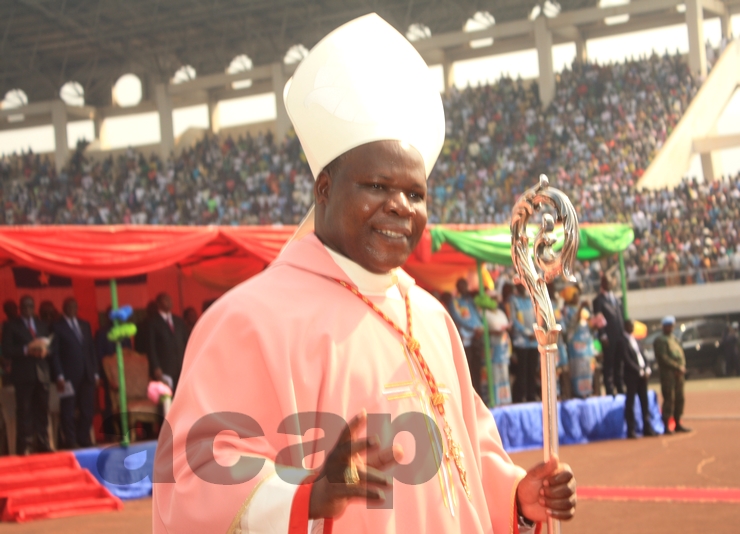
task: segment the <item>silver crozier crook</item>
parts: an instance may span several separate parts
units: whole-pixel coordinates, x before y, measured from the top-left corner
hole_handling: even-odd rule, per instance
[[[579,230],[575,209],[566,195],[558,189],[550,188],[548,178],[542,174],[538,185],[527,190],[517,201],[512,210],[511,231],[512,240],[511,255],[517,275],[515,282],[525,284],[530,293],[537,321],[533,326],[541,359],[541,372],[543,415],[543,445],[545,462],[558,453],[558,428],[556,380],[556,362],[558,358],[557,342],[561,327],[557,324],[546,285],[561,274],[569,281],[575,282],[572,270],[579,244]],[[534,262],[529,250],[529,241],[526,231],[529,217],[544,204],[555,208],[558,223],[562,221],[564,232],[564,245],[558,254],[551,249],[557,239],[554,233],[555,221],[550,213],[543,214],[540,229],[534,240]],[[548,516],[548,534],[560,534],[560,522]],[[535,264],[541,270],[542,275],[535,269]]]

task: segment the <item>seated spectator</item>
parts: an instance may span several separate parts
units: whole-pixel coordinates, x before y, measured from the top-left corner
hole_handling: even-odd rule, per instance
[[[639,188],[639,181],[700,87],[681,55],[652,55],[641,59],[602,65],[577,63],[559,74],[555,98],[547,108],[540,107],[536,84],[504,77],[494,84],[451,91],[443,100],[448,126],[445,144],[428,182],[427,208],[430,223],[509,224],[512,204],[540,172],[549,172],[551,183],[570,196],[581,222],[631,222],[637,239],[625,254],[630,288],[713,282],[740,277],[740,175],[711,182],[685,181],[675,187],[652,191]],[[87,160],[81,144],[65,170],[58,174],[47,158],[31,152],[0,157],[0,196],[6,209],[0,215],[0,224],[296,224],[311,206],[313,181],[295,134],[278,141],[270,133],[232,138],[210,134],[168,161],[132,150],[98,162]],[[614,258],[601,263],[585,263],[576,272],[585,294],[596,291],[601,273],[616,264]]]

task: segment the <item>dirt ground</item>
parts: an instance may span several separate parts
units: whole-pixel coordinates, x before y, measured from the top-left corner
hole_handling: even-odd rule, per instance
[[[152,532],[151,521],[151,499],[143,499],[139,500],[126,501],[124,511],[79,516],[59,519],[45,520],[19,524],[9,523],[0,523],[0,531],[4,534],[81,534],[94,533],[117,534],[143,534]]]
[[[615,440],[589,444],[561,447],[561,458],[572,466],[580,486],[641,487],[740,488],[740,456],[737,451],[740,440],[740,378],[690,380],[687,384],[687,402],[684,423],[693,429],[689,434],[631,440]],[[695,533],[734,534],[740,532],[740,503],[615,501],[580,499],[575,520],[562,525],[562,534],[643,534]],[[140,534],[151,532],[151,499],[126,502],[122,512],[43,521],[26,524],[0,524],[0,534],[78,534],[104,532],[108,534]],[[541,450],[512,454],[514,462],[529,468],[541,460]]]
[[[562,447],[560,457],[571,465],[580,486],[641,487],[740,488],[740,456],[737,451],[740,440],[740,378],[688,381],[686,389],[686,413],[682,421],[693,430],[687,434],[630,440],[616,440]],[[571,522],[562,524],[562,534],[583,534],[597,532],[601,534],[659,534],[690,533],[737,534],[740,530],[740,503],[606,501],[581,499],[578,504],[576,517]],[[541,450],[512,454],[513,461],[526,468],[541,461]]]

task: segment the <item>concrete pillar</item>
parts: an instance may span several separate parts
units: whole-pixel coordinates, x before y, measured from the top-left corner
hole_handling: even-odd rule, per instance
[[[703,9],[701,0],[686,0],[685,4],[686,8],[685,13],[688,32],[689,50],[689,65],[691,73],[704,78],[707,74],[706,53],[703,26]]]
[[[55,168],[59,174],[68,161],[69,153],[67,130],[67,126],[68,120],[66,103],[60,100],[55,100],[52,105],[52,122],[54,131],[55,145]]]
[[[540,99],[543,107],[547,107],[551,103],[555,96],[555,77],[552,53],[552,34],[547,27],[547,19],[543,15],[534,20],[534,27],[535,45],[538,53],[539,75],[539,87]]]
[[[154,100],[159,114],[160,132],[160,155],[163,160],[168,159],[174,150],[174,140],[173,109],[171,99],[167,91],[167,85],[163,83],[157,83],[154,87]]]
[[[94,131],[94,135],[96,140],[100,141],[102,146],[103,125],[104,117],[102,113],[98,108],[94,112],[92,120],[93,120]]]
[[[208,110],[209,128],[211,133],[217,133],[220,129],[219,106],[219,102],[211,92],[209,92],[207,106],[208,104]]]
[[[443,72],[444,84],[444,88],[445,94],[449,94],[449,92],[454,85],[454,64],[451,60],[445,59],[442,64]]]
[[[725,13],[727,14],[720,16],[721,32],[721,36],[729,41],[731,38],[732,31],[731,22],[731,17],[729,13]]]
[[[722,168],[719,150],[714,152],[704,153],[700,155],[702,170],[705,182],[711,182],[716,179],[720,179],[722,175]]]
[[[283,141],[291,126],[291,123],[284,103],[283,94],[286,82],[283,66],[280,62],[272,63],[272,75],[273,89],[275,93],[276,109],[276,121],[275,142],[279,144]]]
[[[575,60],[578,62],[583,64],[588,62],[587,44],[586,40],[581,37],[575,41],[576,49],[576,55]]]
[[[700,155],[701,164],[702,168],[702,172],[705,182],[709,182],[721,178],[723,171],[721,161],[721,150],[715,150],[710,152],[702,153]],[[713,136],[717,135],[717,128],[716,126],[707,133],[708,136]]]

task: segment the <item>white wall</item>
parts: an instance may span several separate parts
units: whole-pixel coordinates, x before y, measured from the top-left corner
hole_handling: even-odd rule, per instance
[[[740,281],[730,281],[706,284],[637,290],[628,292],[628,306],[630,317],[641,321],[656,320],[668,315],[673,315],[679,318],[696,317],[740,312]]]

